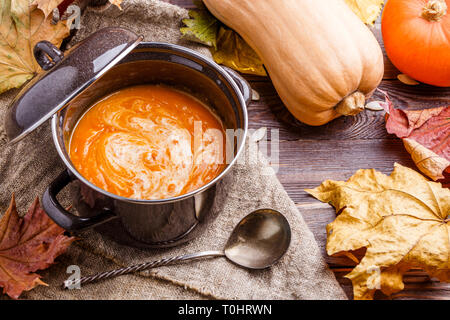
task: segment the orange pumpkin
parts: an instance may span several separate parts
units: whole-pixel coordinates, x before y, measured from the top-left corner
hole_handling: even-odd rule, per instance
[[[382,33],[386,52],[391,61],[400,71],[417,80],[435,86],[450,87],[450,11],[450,0],[389,0],[386,4],[382,18]]]

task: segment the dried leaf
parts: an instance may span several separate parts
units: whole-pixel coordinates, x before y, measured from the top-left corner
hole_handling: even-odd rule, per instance
[[[450,107],[443,107],[420,110],[406,110],[396,109],[386,95],[386,103],[384,104],[386,111],[386,128],[389,133],[397,135],[397,137],[402,138],[407,151],[411,154],[413,160],[419,169],[425,174],[434,180],[445,179],[444,172],[450,168]],[[450,181],[446,179],[443,183],[447,185]]]
[[[40,280],[40,276],[33,272],[47,268],[53,263],[55,258],[64,252],[75,239],[72,237],[67,237],[63,235],[64,230],[55,224],[45,213],[40,206],[37,198],[24,218],[20,218],[17,212],[14,196],[13,195],[10,206],[0,221],[0,287],[3,287],[3,292],[12,298],[17,299],[23,291],[27,291],[32,289],[38,285],[47,285]]]
[[[47,40],[59,47],[64,38],[69,35],[70,30],[71,20],[61,21],[52,26],[50,16],[46,18],[43,12],[35,5],[31,5],[34,0],[4,0],[0,8],[0,93],[4,92],[10,89],[19,87],[28,80],[32,78],[40,69],[33,56],[33,47],[38,41]]]
[[[58,5],[62,3],[65,0],[34,0],[34,2],[30,5],[34,6],[35,5],[41,10],[42,10],[46,18],[47,18],[50,13],[52,13],[53,10],[58,7]]]
[[[203,44],[209,46],[214,60],[218,63],[229,67],[240,72],[250,74],[265,76],[267,75],[263,66],[263,63],[254,50],[234,31],[223,26],[223,24],[210,14],[207,9],[201,1],[195,1],[198,10],[189,10],[190,19],[184,19],[183,23],[187,26],[180,29],[185,39]]]
[[[347,4],[352,10],[365,24],[372,25],[374,24],[381,12],[383,6],[384,0],[344,0]]]
[[[215,17],[211,15],[201,1],[195,1],[196,6],[200,10],[189,10],[190,19],[184,19],[181,21],[187,26],[180,29],[184,39],[192,41],[216,48],[217,46],[217,33],[219,29],[220,23]]]
[[[351,251],[362,248],[367,248],[365,255],[360,262],[346,277],[352,281],[355,299],[372,299],[376,289],[381,289],[387,296],[405,288],[402,279],[405,272],[413,268],[423,269],[431,276],[445,282],[450,282],[450,251],[448,234],[450,234],[450,190],[442,187],[440,183],[432,182],[413,170],[396,164],[394,170],[389,177],[373,169],[358,170],[347,182],[326,180],[320,187],[306,191],[321,201],[331,203],[337,212],[342,211],[335,221],[327,225],[327,254],[332,255],[346,251]]]
[[[211,51],[214,59],[217,63],[222,64],[243,73],[265,76],[267,75],[262,61],[254,50],[235,32],[224,27],[221,27],[218,34],[217,41],[217,50],[211,47]]]
[[[434,180],[444,179],[444,173],[446,169],[450,167],[450,161],[438,155],[429,149],[420,144],[416,141],[412,139],[406,138],[403,141],[406,150],[410,153],[413,160],[416,165],[419,169],[423,173]]]

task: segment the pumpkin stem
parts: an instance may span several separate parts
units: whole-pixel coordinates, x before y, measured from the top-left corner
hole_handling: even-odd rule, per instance
[[[430,0],[423,9],[422,13],[422,17],[431,22],[438,22],[447,12],[447,6],[445,0]]]
[[[349,95],[345,98],[338,104],[337,105],[335,109],[339,114],[346,115],[355,115],[364,110],[365,102],[365,95],[359,91],[355,91],[355,92]]]

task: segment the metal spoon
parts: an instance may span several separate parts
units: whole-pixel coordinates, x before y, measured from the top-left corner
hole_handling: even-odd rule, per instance
[[[269,267],[279,260],[285,253],[290,245],[291,235],[290,225],[284,216],[278,211],[271,209],[259,209],[251,213],[241,220],[235,228],[229,238],[225,246],[224,251],[206,251],[198,253],[183,255],[140,264],[97,274],[92,276],[83,277],[78,280],[68,280],[64,282],[63,288],[72,288],[77,285],[85,284],[126,274],[185,261],[192,260],[200,258],[225,256],[230,261],[240,266],[251,269],[263,269]]]

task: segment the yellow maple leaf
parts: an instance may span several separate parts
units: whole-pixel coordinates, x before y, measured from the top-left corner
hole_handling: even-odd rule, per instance
[[[70,31],[71,20],[61,21],[52,26],[50,16],[46,18],[42,10],[38,9],[36,5],[32,5],[33,0],[2,0],[0,8],[0,93],[10,89],[19,87],[28,80],[32,78],[40,69],[33,56],[33,49],[35,44],[42,40],[47,40],[59,47],[63,39],[69,35]]]
[[[450,189],[444,188],[438,183],[429,181],[414,170],[395,164],[394,170],[389,177],[373,169],[358,170],[347,182],[326,180],[320,187],[306,191],[321,201],[332,204],[340,214],[335,220],[327,226],[327,253],[331,255],[355,250],[366,247],[366,253],[360,262],[346,277],[352,281],[355,299],[372,299],[375,290],[379,289],[388,296],[405,288],[402,279],[405,272],[413,268],[421,268],[431,276],[445,282],[450,282]]]
[[[217,48],[212,48],[210,49],[214,59],[218,64],[221,64],[243,73],[265,76],[267,75],[262,61],[257,54],[237,33],[230,29],[222,27],[220,27],[217,37]]]
[[[347,4],[358,17],[366,24],[373,25],[376,20],[381,12],[383,6],[384,0],[344,0]]]

